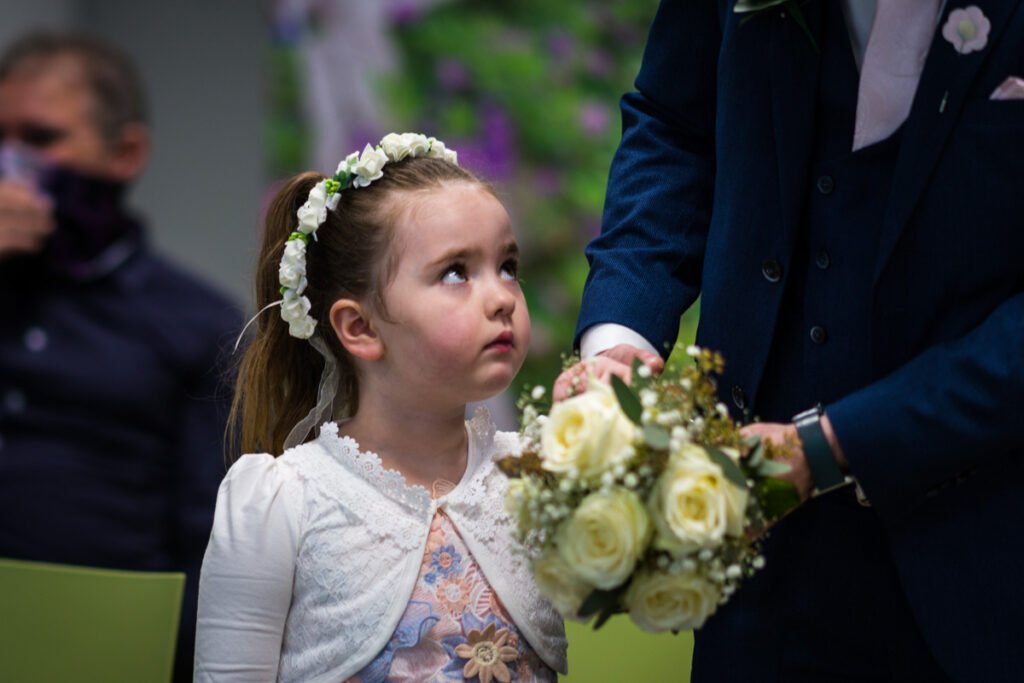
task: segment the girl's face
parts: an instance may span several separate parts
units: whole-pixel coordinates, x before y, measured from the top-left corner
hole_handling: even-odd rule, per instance
[[[476,184],[452,183],[440,190],[413,195],[396,226],[395,245],[398,261],[393,277],[383,292],[388,314],[375,325],[384,345],[383,369],[409,396],[429,397],[441,407],[485,399],[506,389],[524,361],[531,331],[526,303],[518,281],[518,250],[507,211],[491,193]]]

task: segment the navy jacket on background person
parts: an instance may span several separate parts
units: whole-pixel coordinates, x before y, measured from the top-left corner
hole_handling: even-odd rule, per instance
[[[602,234],[587,247],[591,265],[577,332],[606,321],[631,327],[660,349],[676,340],[679,315],[701,296],[698,344],[722,351],[727,361],[719,390],[738,418],[784,421],[821,400],[872,508],[860,507],[849,489],[814,499],[779,524],[766,542],[768,565],[697,633],[693,680],[752,681],[834,680],[822,672],[844,670],[853,679],[931,680],[943,674],[962,681],[1005,681],[1020,677],[1018,649],[1024,637],[1024,590],[1018,572],[1024,560],[1024,337],[1024,101],[992,101],[988,96],[1009,76],[1024,77],[1024,1],[972,0],[992,23],[988,43],[981,51],[960,55],[942,36],[942,27],[958,3],[946,2],[907,121],[891,138],[851,154],[857,75],[839,3],[820,0],[800,3],[818,48],[779,7],[740,25],[731,0],[664,0],[654,21],[635,91],[622,98],[623,137],[610,172]],[[943,671],[914,667],[935,658]]]
[[[76,281],[49,276],[33,257],[0,262],[0,553],[0,557],[137,570],[185,571],[187,578],[176,662],[176,680],[191,680],[199,569],[209,536],[218,486],[224,474],[223,436],[230,395],[224,361],[239,327],[239,310],[223,296],[153,254],[137,239],[128,250],[117,244],[122,262],[106,275]]]

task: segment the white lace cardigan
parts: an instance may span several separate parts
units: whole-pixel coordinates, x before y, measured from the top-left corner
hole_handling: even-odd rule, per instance
[[[244,455],[230,469],[219,490],[214,525],[203,564],[200,583],[195,668],[195,681],[292,681],[337,683],[360,671],[387,645],[406,607],[419,572],[430,524],[437,509],[445,510],[522,634],[545,662],[559,673],[567,672],[565,635],[561,618],[540,595],[528,571],[526,559],[514,546],[511,536],[512,521],[504,511],[505,476],[493,465],[493,457],[520,451],[518,434],[496,431],[484,410],[467,424],[469,436],[468,462],[462,481],[448,494],[433,501],[422,486],[407,486],[399,473],[383,469],[376,454],[362,452],[353,439],[339,436],[336,423],[325,423],[318,438],[275,458],[267,454]]]

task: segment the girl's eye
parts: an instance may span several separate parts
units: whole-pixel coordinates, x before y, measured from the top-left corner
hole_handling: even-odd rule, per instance
[[[460,265],[455,265],[446,269],[441,278],[441,282],[445,284],[460,284],[466,282],[466,277],[465,268]]]
[[[513,281],[518,280],[518,274],[519,266],[518,261],[511,259],[503,264],[501,268],[501,276],[505,279]]]

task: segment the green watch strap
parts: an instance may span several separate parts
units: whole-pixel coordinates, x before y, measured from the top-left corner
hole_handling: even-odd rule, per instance
[[[814,484],[816,491],[821,492],[845,483],[845,477],[835,459],[834,455],[825,435],[821,423],[822,410],[821,405],[799,414],[793,418],[798,436],[801,440],[806,460],[814,478]]]

